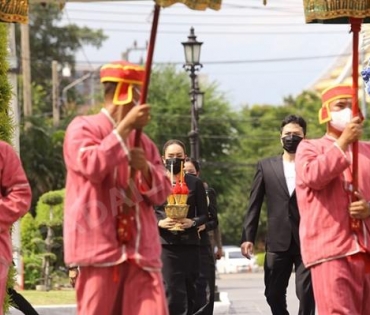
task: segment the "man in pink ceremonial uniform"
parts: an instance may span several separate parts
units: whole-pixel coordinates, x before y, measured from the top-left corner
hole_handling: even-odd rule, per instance
[[[163,203],[171,190],[171,185],[156,146],[144,133],[141,134],[140,147],[134,147],[135,129],[142,129],[150,120],[150,107],[146,104],[136,106],[140,97],[140,90],[144,77],[144,68],[122,61],[108,64],[101,68],[101,81],[104,85],[105,103],[99,114],[77,117],[69,125],[66,133],[64,145],[64,156],[67,170],[66,194],[64,220],[64,239],[65,261],[68,266],[79,266],[79,272],[76,283],[78,315],[150,315],[164,315],[168,314],[161,274],[161,248],[153,205]]]
[[[1,190],[0,201],[0,315],[3,315],[3,304],[5,296],[7,278],[9,267],[12,263],[12,246],[10,229],[14,223],[28,211],[31,203],[31,189],[22,166],[20,159],[12,147],[6,142],[0,141],[0,186]]]
[[[370,197],[370,142],[358,142],[359,151],[358,158],[358,190],[353,192],[352,164],[353,166],[352,144],[360,138],[362,133],[362,119],[358,117],[352,117],[352,93],[356,93],[351,86],[343,85],[338,85],[325,90],[322,95],[322,107],[319,112],[320,123],[327,123],[327,132],[321,139],[303,140],[298,147],[296,155],[296,191],[301,219],[300,228],[301,249],[304,264],[311,269],[315,299],[319,315],[339,314],[344,315],[370,315],[370,209],[369,205]]]

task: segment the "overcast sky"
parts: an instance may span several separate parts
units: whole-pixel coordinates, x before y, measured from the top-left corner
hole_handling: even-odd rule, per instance
[[[209,81],[217,83],[235,109],[245,104],[281,104],[284,96],[297,94],[311,85],[335,60],[335,56],[343,54],[345,49],[351,42],[352,36],[347,25],[306,24],[303,12],[303,0],[268,0],[267,6],[262,6],[262,0],[224,0],[220,11],[192,11],[180,3],[161,10],[160,20],[154,59],[154,63],[174,62],[181,69],[184,58],[182,42],[187,40],[190,28],[194,26],[198,41],[203,42],[201,57],[202,68],[200,73],[207,76]],[[101,49],[97,50],[87,46],[78,56],[78,62],[89,65],[93,68],[109,61],[121,59],[121,54],[136,41],[139,48],[144,46],[149,38],[153,5],[153,1],[144,1],[140,0],[92,3],[68,3],[64,10],[64,21],[94,28],[101,28],[109,38]],[[137,62],[146,54],[142,51],[136,51],[129,54],[130,61]]]

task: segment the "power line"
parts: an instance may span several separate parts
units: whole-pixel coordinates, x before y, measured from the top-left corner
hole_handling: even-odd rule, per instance
[[[241,22],[231,23],[217,22],[201,21],[196,23],[197,26],[208,26],[212,27],[216,26],[220,27],[231,26],[236,26],[241,27],[245,26],[254,27],[271,27],[269,26],[278,27],[295,27],[299,26],[303,27],[307,27],[307,24],[293,23],[249,23]],[[148,21],[138,21],[116,20],[110,19],[106,20],[102,19],[75,18],[74,18],[73,17],[73,21],[90,22],[109,23],[137,25],[148,25]],[[178,26],[189,25],[189,22],[185,22],[177,21],[175,22],[161,21],[160,25],[165,25]]]
[[[261,36],[282,35],[286,35],[290,36],[292,35],[296,36],[309,35],[315,35],[316,37],[322,35],[344,35],[344,31],[319,31],[321,32],[313,31],[290,31],[292,32],[284,31],[272,31],[268,32],[254,31],[241,31],[239,32],[227,30],[207,31],[202,30],[202,34],[207,35],[213,35],[217,36],[224,35],[256,35]],[[149,24],[147,29],[125,29],[105,28],[101,29],[105,32],[110,32],[131,33],[142,33],[149,34]],[[161,34],[178,35],[183,34],[183,31],[164,30],[160,26],[157,34]]]
[[[310,60],[336,58],[346,56],[350,56],[350,54],[334,54],[332,55],[311,56],[299,57],[273,58],[274,59],[260,59],[238,60],[229,60],[209,61],[205,61],[201,63],[207,66],[227,64],[229,65],[236,64],[262,63],[291,62]],[[164,61],[154,62],[154,65],[182,65],[185,63],[182,61],[176,61],[172,62]],[[101,64],[106,61],[92,61],[92,63]],[[82,61],[76,61],[77,63]]]
[[[257,63],[284,62],[289,62],[296,61],[309,60],[322,59],[331,58],[335,58],[347,55],[348,54],[344,54],[336,55],[338,54],[334,55],[328,55],[316,56],[294,57],[279,58],[265,59],[261,59],[243,60],[221,61],[213,61],[203,62],[203,65],[213,65],[222,63],[223,64],[230,64],[251,63]],[[348,56],[350,55],[349,53]]]
[[[203,61],[202,64],[207,66],[227,64],[229,65],[234,64],[262,63],[291,62],[310,60],[323,59],[329,59],[341,57],[347,57],[352,55],[349,53],[344,53],[342,54],[321,55],[313,56],[289,57],[280,58],[262,59],[256,59],[234,60],[227,60],[207,61]],[[183,65],[185,61],[158,61],[153,63],[155,65]],[[106,60],[102,61],[94,61],[90,60],[89,65],[93,64],[97,64],[101,65],[106,63]],[[42,62],[35,58],[30,58],[33,63]],[[76,64],[80,63],[82,64],[87,61],[81,60],[75,60]]]
[[[197,25],[208,26],[217,26],[221,27],[226,26],[248,26],[259,27],[264,26],[262,27],[277,26],[287,27],[298,26],[306,26],[305,24],[293,23],[277,23],[273,24],[259,23],[231,23],[217,22],[219,23],[213,22],[201,21],[196,23]],[[75,18],[73,17],[73,21],[93,22],[106,23],[131,24],[136,25],[144,25],[142,24],[148,25],[148,21],[138,21],[116,20],[110,19],[106,20],[102,19]],[[176,25],[180,26],[185,25],[189,25],[189,22],[183,22],[179,21],[175,22],[161,21],[160,25],[172,25],[170,26]]]
[[[344,31],[337,30],[333,31],[319,31],[321,32],[304,30],[296,31],[248,31],[240,29],[239,31],[223,30],[214,30],[215,26],[221,27],[230,26],[263,27],[294,27],[305,26],[305,24],[290,23],[280,24],[273,24],[253,23],[249,24],[247,23],[243,24],[237,23],[211,23],[207,22],[205,23],[196,23],[197,25],[205,27],[212,27],[213,31],[206,31],[202,30],[202,34],[209,35],[260,35],[311,35],[319,36],[320,35],[345,35]],[[139,25],[148,26],[148,29],[128,29],[102,28],[103,31],[110,32],[118,32],[141,33],[149,33],[150,24],[146,21],[135,21],[109,20],[95,19],[73,18],[73,21],[107,23],[116,23],[128,25]],[[183,31],[178,31],[171,29],[172,30],[163,29],[163,26],[180,26],[178,27],[189,25],[189,22],[160,22],[158,33],[165,34],[183,34]]]
[[[88,57],[87,56],[86,52],[83,45],[81,43],[79,39],[77,37],[78,42],[80,46],[80,48],[84,57],[91,68],[93,68],[93,67]],[[72,24],[69,17],[67,10],[65,10],[65,14],[69,23],[70,26]]]
[[[226,14],[222,11],[215,13],[207,14],[210,12],[198,11],[194,12],[182,13],[167,12],[164,9],[162,13],[161,12],[162,17],[182,17],[203,18],[201,19],[208,18],[217,18],[215,19],[224,18],[244,18],[252,19],[264,17],[272,18],[272,19],[276,18],[299,17],[299,15],[293,14],[265,15],[267,14]],[[124,10],[126,11],[114,10],[116,11],[96,10],[92,10],[78,9],[72,8],[74,9],[69,9],[69,12],[95,13],[100,15],[104,14],[126,16],[124,15],[135,16],[148,16],[147,12],[130,11]]]

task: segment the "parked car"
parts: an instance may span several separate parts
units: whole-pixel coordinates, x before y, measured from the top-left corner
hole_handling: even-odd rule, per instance
[[[217,260],[216,267],[218,273],[230,273],[249,272],[253,272],[257,270],[258,266],[254,258],[248,259],[242,255],[240,247],[234,246],[223,246],[223,254],[220,260]]]

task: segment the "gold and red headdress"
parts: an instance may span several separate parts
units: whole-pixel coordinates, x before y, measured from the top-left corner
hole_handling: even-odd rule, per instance
[[[331,119],[331,117],[329,105],[332,101],[343,98],[352,98],[353,92],[352,86],[350,85],[345,85],[341,84],[343,85],[335,85],[328,88],[323,91],[321,96],[322,102],[322,106],[319,111],[319,123],[321,124],[329,122]]]
[[[133,86],[137,85],[141,86],[143,84],[145,73],[144,67],[137,65],[124,61],[117,61],[105,65],[101,68],[100,73],[100,80],[102,83],[107,82],[113,82],[118,83],[114,95],[113,100],[113,104],[118,105],[125,105],[131,103],[133,98]]]

